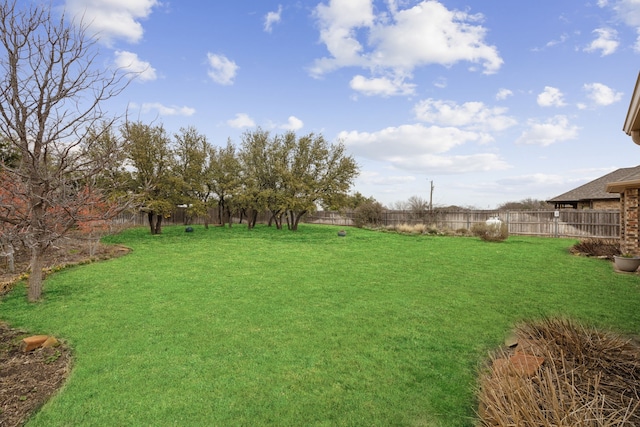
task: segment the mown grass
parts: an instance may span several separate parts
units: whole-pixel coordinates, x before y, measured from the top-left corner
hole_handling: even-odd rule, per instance
[[[308,425],[313,426],[473,426],[476,406],[475,393],[478,369],[490,350],[500,345],[513,325],[523,320],[562,315],[591,325],[637,334],[640,330],[640,277],[614,273],[610,262],[569,255],[568,250],[575,240],[511,237],[503,243],[490,243],[467,237],[408,236],[349,228],[346,238],[336,236],[337,227],[304,225],[296,233],[263,227],[250,231],[238,225],[231,229],[195,227],[195,233],[184,233],[183,227],[168,227],[161,236],[150,236],[145,228],[134,229],[106,240],[130,246],[134,251],[125,257],[66,270],[47,278],[43,303],[28,305],[22,285],[0,302],[0,318],[15,326],[65,339],[74,349],[75,365],[65,388],[30,421],[29,426],[151,425],[156,426]]]

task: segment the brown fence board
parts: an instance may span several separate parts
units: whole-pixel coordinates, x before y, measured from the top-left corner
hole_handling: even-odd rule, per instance
[[[474,224],[483,222],[492,217],[497,217],[508,224],[510,234],[552,237],[601,238],[620,238],[620,211],[614,210],[506,211],[486,210],[445,211],[439,210],[418,215],[408,211],[394,211],[390,210],[383,213],[381,226],[391,227],[403,224],[424,224],[443,229],[457,230],[462,229],[470,230]],[[304,217],[304,222],[341,226],[353,226],[353,212],[319,211]],[[184,210],[178,208],[164,223],[168,225],[193,224],[204,224],[204,218],[186,218]],[[123,213],[114,221],[118,224],[147,225],[147,216],[143,213]],[[209,224],[218,224],[217,209],[211,209],[209,213]],[[265,223],[269,220],[269,215],[264,213],[258,216],[258,222]],[[234,224],[241,220],[234,217]]]

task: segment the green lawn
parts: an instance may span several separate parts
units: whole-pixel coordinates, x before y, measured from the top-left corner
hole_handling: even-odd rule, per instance
[[[262,426],[473,426],[476,371],[490,350],[501,344],[510,327],[523,320],[559,315],[623,332],[640,333],[640,277],[614,273],[610,262],[569,255],[567,250],[575,241],[512,236],[504,243],[487,243],[475,238],[413,236],[349,229],[347,237],[337,237],[337,227],[302,225],[297,233],[259,226],[252,232],[239,225],[231,229],[195,227],[195,233],[184,233],[183,227],[168,227],[161,236],[150,236],[146,228],[132,229],[107,241],[129,245],[134,251],[125,257],[65,270],[46,280],[43,303],[27,304],[24,287],[20,285],[0,303],[0,318],[13,326],[63,338],[74,348],[75,364],[65,388],[32,419],[28,426]]]

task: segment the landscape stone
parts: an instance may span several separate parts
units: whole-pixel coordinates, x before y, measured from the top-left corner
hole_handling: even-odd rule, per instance
[[[58,340],[54,337],[50,335],[44,343],[42,343],[41,347],[45,348],[50,347],[54,347],[58,345],[59,344]]]
[[[34,349],[42,346],[42,344],[50,337],[46,335],[37,335],[35,336],[27,337],[22,340],[24,344],[24,348],[23,351],[26,352],[32,351]]]

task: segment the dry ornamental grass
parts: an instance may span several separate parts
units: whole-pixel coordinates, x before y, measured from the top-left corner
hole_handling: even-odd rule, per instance
[[[492,367],[482,374],[481,381],[479,414],[482,426],[640,426],[640,342],[608,332],[588,329],[568,320],[549,319],[535,324],[523,324],[516,329],[517,343],[515,351],[544,358],[543,366],[530,376],[514,371],[496,369],[496,360],[507,358],[514,352],[501,351],[492,357]]]

